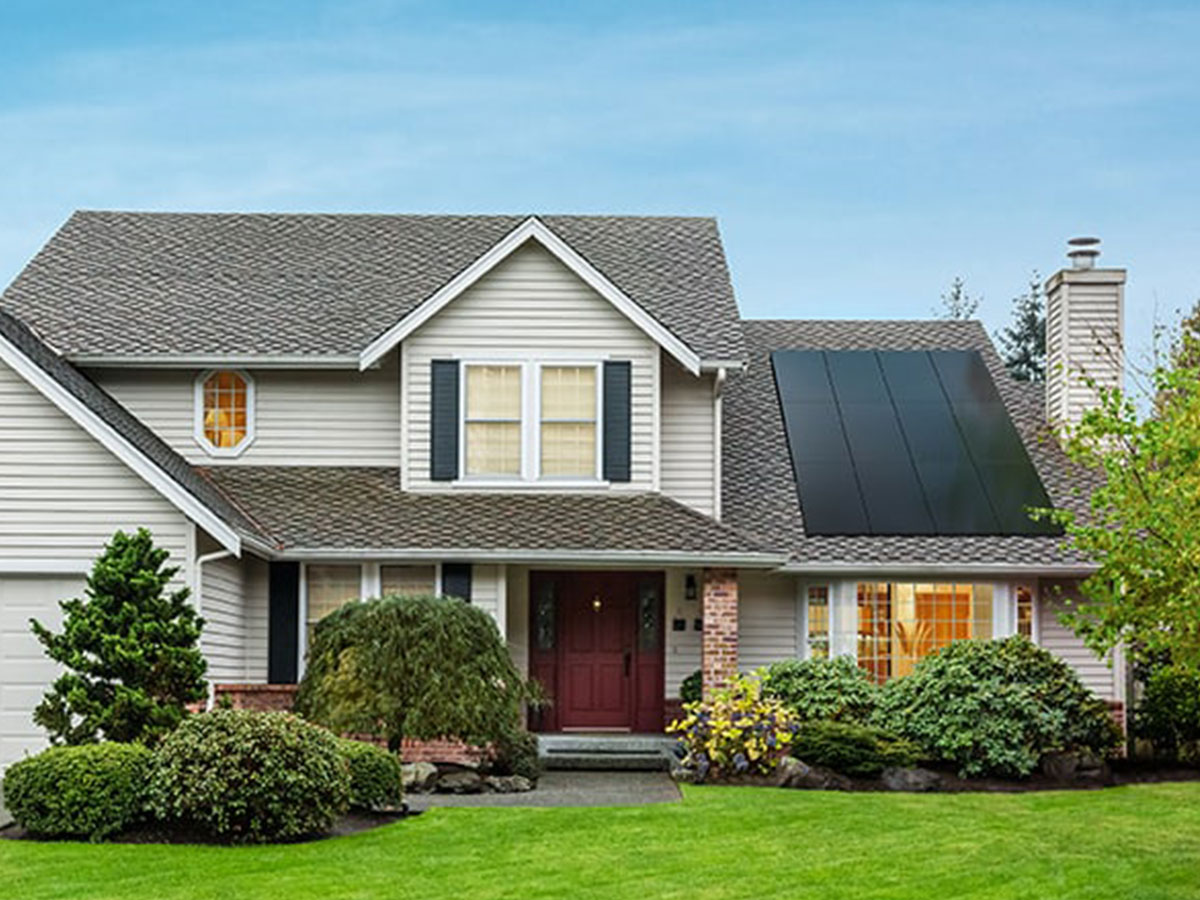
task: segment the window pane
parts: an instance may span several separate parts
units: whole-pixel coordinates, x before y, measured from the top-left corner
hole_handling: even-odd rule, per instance
[[[204,404],[203,415],[204,437],[213,446],[219,448],[236,448],[246,439],[248,428],[248,394],[246,382],[241,376],[233,372],[224,371],[214,373],[204,381],[202,394]]]
[[[466,414],[468,419],[504,419],[519,420],[521,415],[521,369],[517,366],[483,365],[467,366],[467,383]]]
[[[361,574],[360,567],[356,565],[308,565],[306,569],[307,607],[307,621],[310,626],[349,601],[359,599],[361,588]]]
[[[1033,595],[1030,589],[1022,586],[1017,588],[1016,601],[1016,621],[1017,633],[1031,640],[1033,636]]]
[[[541,419],[573,419],[594,420],[596,413],[596,369],[592,366],[558,367],[542,367]]]
[[[542,476],[557,477],[570,476],[592,478],[596,473],[596,423],[544,423],[541,427],[541,472]]]
[[[810,586],[807,591],[807,634],[810,658],[825,659],[829,657],[829,599],[827,586]]]
[[[406,596],[434,595],[436,586],[436,571],[433,565],[385,565],[380,567],[381,589],[381,596],[401,595]]]
[[[521,430],[519,422],[468,422],[466,430],[467,458],[466,469],[467,475],[487,475],[518,476],[520,472],[521,446]]]

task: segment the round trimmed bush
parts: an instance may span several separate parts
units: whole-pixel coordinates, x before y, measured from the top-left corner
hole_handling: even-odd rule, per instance
[[[349,765],[350,785],[350,808],[368,810],[398,807],[402,799],[402,777],[399,760],[395,755],[377,745],[349,739],[338,739],[339,750]]]
[[[880,690],[869,674],[850,657],[841,656],[830,659],[795,660],[777,663],[768,667],[764,683],[764,694],[780,699],[801,721],[842,721],[866,723],[875,710]]]
[[[1135,711],[1132,728],[1137,736],[1151,741],[1157,754],[1168,756],[1193,764],[1200,762],[1200,673],[1174,666],[1165,666],[1155,669],[1146,682],[1143,696]]]
[[[852,722],[830,721],[811,721],[801,725],[792,739],[791,752],[792,756],[809,764],[825,767],[854,777],[875,778],[887,767],[909,768],[920,759],[920,749],[914,744],[878,728]]]
[[[135,824],[145,814],[148,782],[153,753],[140,744],[101,743],[76,746],[55,747],[12,764],[5,773],[3,784],[4,802],[16,821],[31,833],[48,837],[76,837],[97,841]]]
[[[1062,751],[1089,751],[1104,756],[1120,741],[1120,733],[1104,702],[1088,691],[1068,664],[1021,636],[989,641],[962,641],[949,644],[919,662],[911,674],[885,684],[873,723],[918,744],[929,758],[954,764],[962,777],[992,776],[1023,777],[1033,772],[1045,754]]]
[[[156,753],[150,787],[151,807],[160,820],[199,830],[214,838],[236,842],[284,841],[325,832],[348,807],[350,796],[350,769],[333,734],[292,714],[238,710],[218,710],[190,717],[161,743]]]

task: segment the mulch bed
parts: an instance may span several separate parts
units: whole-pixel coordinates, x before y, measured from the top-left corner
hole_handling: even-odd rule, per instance
[[[351,812],[341,817],[329,832],[280,843],[307,843],[361,833],[392,824],[405,818],[420,815],[420,811],[404,809],[395,811],[367,812]],[[168,828],[155,823],[136,827],[108,838],[102,843],[139,844],[206,844],[229,845],[224,841],[216,841],[206,835],[177,828]],[[45,842],[64,840],[78,841],[83,839],[74,838],[60,839],[39,837],[30,833],[14,823],[0,829],[0,840],[23,840]]]

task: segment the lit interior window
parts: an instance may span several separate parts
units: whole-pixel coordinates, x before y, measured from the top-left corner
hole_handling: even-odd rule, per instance
[[[592,478],[596,476],[597,408],[597,380],[595,366],[544,366],[541,371],[541,423],[540,427],[541,473],[542,477],[567,477]]]
[[[814,585],[807,588],[807,635],[810,659],[825,659],[829,657],[830,642],[829,637],[829,590],[827,586],[818,586]]]
[[[466,402],[465,407],[466,475],[516,477],[521,474],[521,367],[512,365],[471,365],[466,367]]]
[[[206,378],[202,386],[203,404],[203,435],[209,446],[218,449],[236,449],[247,439],[249,420],[248,385],[246,379],[238,373],[229,371],[218,371]]]

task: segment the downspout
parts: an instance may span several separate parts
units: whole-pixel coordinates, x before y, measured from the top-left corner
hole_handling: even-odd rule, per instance
[[[714,378],[713,393],[714,402],[713,413],[714,417],[713,434],[713,457],[714,461],[713,482],[713,518],[720,521],[722,513],[722,446],[723,392],[727,375],[727,368],[719,367]]]
[[[193,577],[194,583],[193,592],[194,606],[198,615],[202,615],[203,607],[202,581],[203,577],[203,567],[206,563],[215,562],[228,557],[234,556],[233,551],[223,549],[196,557]],[[215,682],[209,679],[207,683],[208,687],[207,710],[212,710],[215,705]]]

